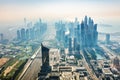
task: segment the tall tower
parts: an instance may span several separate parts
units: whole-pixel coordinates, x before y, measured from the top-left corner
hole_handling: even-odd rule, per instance
[[[1,33],[0,36],[0,42],[4,41],[3,40],[3,33]]]
[[[73,45],[74,49],[75,52],[77,49],[77,40],[75,36],[73,43],[74,41]]]
[[[41,44],[42,54],[42,66],[47,67],[49,66],[49,49],[48,48],[43,46],[43,44]]]
[[[21,35],[20,30],[17,30],[17,40],[20,40],[21,39]]]
[[[106,34],[106,44],[109,44],[110,42],[110,34]]]
[[[24,27],[28,26],[27,25],[26,21],[27,22],[26,18],[24,18],[24,19]]]
[[[26,35],[25,30],[23,27],[21,30],[21,38],[23,42],[26,38]]]
[[[72,38],[69,38],[69,52],[73,51],[72,50]]]
[[[42,64],[41,69],[39,74],[38,72],[38,75],[39,79],[37,80],[46,80],[46,77],[49,72],[51,72],[51,68],[49,64],[49,49],[46,47],[42,45],[44,44],[41,44],[41,48],[42,56]]]
[[[97,24],[94,24],[94,21],[90,18],[88,19],[86,15],[84,19],[81,23],[81,44],[80,44],[82,48],[87,47],[95,47],[97,45],[98,35],[97,28]]]
[[[26,29],[26,40],[29,40],[30,38],[29,29]]]

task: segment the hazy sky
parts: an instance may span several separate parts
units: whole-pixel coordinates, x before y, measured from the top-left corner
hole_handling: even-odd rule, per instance
[[[99,24],[106,24],[103,26],[110,24],[108,25],[117,26],[118,28],[120,21],[120,0],[0,0],[0,24],[2,25],[6,25],[21,21],[22,21],[24,17],[25,17],[30,20],[34,20],[40,18],[47,20],[63,19],[70,20],[74,20],[75,17],[77,17],[81,20],[85,15],[87,15],[91,17]]]

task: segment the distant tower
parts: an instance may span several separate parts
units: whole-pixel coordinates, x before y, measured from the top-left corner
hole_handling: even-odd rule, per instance
[[[77,39],[75,37],[73,42],[75,43],[73,43],[74,45],[73,44],[74,50],[75,52],[77,49]]]
[[[0,36],[0,42],[4,41],[3,40],[3,33],[1,33]]]
[[[24,27],[28,26],[27,25],[26,21],[27,22],[26,18],[24,18],[24,19]]]
[[[69,52],[72,51],[72,38],[69,38]]]
[[[40,24],[42,21],[40,17],[39,20]]]
[[[26,39],[26,35],[25,30],[23,27],[21,30],[21,39],[24,41]]]
[[[76,17],[74,22],[70,22],[66,24],[67,23],[62,24],[64,23],[59,22],[55,24],[56,30],[56,37],[58,41],[61,41],[61,36],[63,37],[62,40],[65,41],[65,42],[59,42],[65,44],[66,44],[66,43],[66,40],[68,45],[67,47],[70,52],[74,51],[72,50],[76,51],[80,51],[78,50],[86,48],[91,47],[89,48],[94,47],[96,47],[97,46],[98,38],[97,24],[94,24],[93,18],[92,20],[89,16],[88,18],[86,15],[80,24],[79,22]],[[63,35],[65,32],[62,31],[68,31],[69,29],[68,37],[66,37],[66,33],[65,35]],[[64,37],[65,36],[65,39]]]
[[[87,24],[87,16],[85,16],[84,21],[85,27]]]
[[[21,39],[21,35],[20,30],[17,30],[17,40],[20,40]]]
[[[78,22],[77,16],[75,19],[75,22]]]
[[[106,34],[106,44],[109,44],[110,42],[110,34]]]
[[[26,40],[29,40],[30,38],[30,36],[29,29],[26,29]]]
[[[74,28],[77,28],[77,26],[79,23],[78,19],[76,18],[75,17]]]

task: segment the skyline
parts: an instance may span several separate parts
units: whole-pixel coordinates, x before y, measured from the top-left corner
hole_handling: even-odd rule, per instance
[[[120,9],[119,11],[120,4],[119,6],[120,2],[119,0],[99,0],[101,1],[93,0],[57,0],[9,0],[3,0],[5,1],[0,1],[0,28],[6,28],[10,25],[11,25],[15,26],[16,24],[19,25],[23,24],[23,19],[26,18],[27,18],[28,21],[30,21],[34,22],[40,18],[41,18],[47,21],[65,20],[70,21],[74,21],[74,18],[77,17],[79,21],[81,21],[85,15],[90,16],[93,18],[98,25],[98,28],[101,28],[97,30],[100,31],[106,32],[107,29],[107,32],[111,32],[114,28],[114,32],[120,32],[120,30],[118,30],[119,26],[120,16]],[[99,27],[99,26],[104,26],[102,27]],[[105,27],[105,29],[103,28],[103,27]],[[109,25],[109,30],[108,28]]]
[[[119,80],[120,78],[120,20],[120,0],[0,0],[0,80]]]

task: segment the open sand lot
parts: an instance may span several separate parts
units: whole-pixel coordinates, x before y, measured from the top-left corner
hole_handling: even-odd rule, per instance
[[[0,58],[0,67],[6,63],[9,59],[10,58]]]
[[[4,72],[4,76],[5,76],[17,65],[19,61],[16,61],[12,66],[8,66],[6,70]]]

